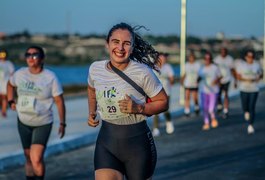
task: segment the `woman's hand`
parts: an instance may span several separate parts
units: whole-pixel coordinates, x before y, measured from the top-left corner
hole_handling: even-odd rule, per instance
[[[144,104],[138,104],[134,101],[131,98],[131,97],[126,94],[125,97],[125,99],[118,101],[119,103],[120,110],[122,113],[135,114],[142,114],[144,111],[144,106],[145,108]]]
[[[8,101],[9,106],[14,112],[16,109],[16,104],[14,100],[10,100],[11,101]]]
[[[58,133],[60,136],[60,138],[63,138],[65,134],[65,132],[66,124],[64,123],[60,123],[59,130],[58,128]]]
[[[88,125],[92,127],[95,127],[99,125],[99,120],[96,120],[96,113],[90,113],[88,119]]]

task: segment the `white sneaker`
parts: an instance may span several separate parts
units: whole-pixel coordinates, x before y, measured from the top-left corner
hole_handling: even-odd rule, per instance
[[[174,131],[174,126],[172,122],[170,121],[168,122],[166,122],[166,131],[168,134],[172,134]]]
[[[158,128],[154,128],[152,132],[153,137],[155,137],[160,136],[160,132]]]
[[[248,134],[253,134],[255,131],[253,126],[252,125],[248,125],[248,130],[247,128]]]
[[[245,112],[244,115],[245,120],[248,121],[249,121],[250,117],[250,113],[249,112]]]

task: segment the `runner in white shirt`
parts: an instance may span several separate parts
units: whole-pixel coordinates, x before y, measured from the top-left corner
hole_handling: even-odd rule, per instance
[[[168,102],[167,95],[162,85],[152,70],[156,67],[159,53],[153,49],[151,45],[143,40],[135,31],[136,30],[126,23],[120,23],[113,26],[108,33],[106,41],[106,46],[108,50],[110,60],[99,61],[92,64],[89,69],[88,86],[88,96],[89,110],[88,125],[94,127],[98,126],[101,121],[101,125],[97,141],[94,155],[95,169],[95,179],[99,180],[111,178],[112,179],[124,179],[124,175],[128,179],[151,179],[155,169],[157,156],[156,149],[152,134],[146,122],[146,115],[153,115],[168,110]],[[151,98],[152,102],[145,103],[146,96],[137,90],[113,70],[115,68],[124,73],[143,90],[146,95]]]
[[[248,126],[247,130],[248,134],[253,134],[255,131],[253,126],[255,119],[255,109],[256,103],[258,96],[259,90],[258,81],[262,79],[263,75],[263,71],[260,64],[255,60],[255,52],[251,50],[247,50],[245,54],[245,61],[241,62],[236,68],[237,78],[239,81],[239,87],[241,99],[242,107],[244,113],[244,117],[247,122],[248,122]]]
[[[219,55],[214,59],[214,63],[219,67],[222,77],[222,78],[220,82],[220,90],[218,94],[217,101],[217,110],[220,112],[223,108],[223,117],[224,119],[228,118],[229,106],[229,98],[228,94],[229,88],[230,83],[235,75],[234,64],[233,58],[229,55],[228,54],[228,50],[225,48],[221,48],[221,50],[220,55]],[[222,93],[224,93],[224,101],[222,104]]]
[[[188,60],[185,65],[185,73],[182,77],[181,80],[181,84],[184,86],[185,90],[185,107],[184,112],[186,116],[189,116],[190,112],[190,98],[192,95],[195,106],[195,112],[198,116],[199,112],[198,93],[198,81],[199,75],[198,77],[199,70],[201,66],[199,62],[197,62],[194,54],[192,53],[188,56]]]
[[[160,68],[160,73],[156,73],[156,70],[155,72],[157,76],[162,84],[168,96],[168,101],[170,101],[171,89],[171,87],[174,83],[174,71],[172,67],[169,63],[167,63],[168,54],[166,53],[160,53],[159,57],[159,61],[158,65]],[[163,113],[166,119],[166,131],[168,134],[172,134],[174,131],[174,126],[171,119],[171,116],[169,111],[166,111]],[[152,130],[153,136],[158,136],[160,135],[159,124],[159,115],[154,115],[153,120],[153,132]]]
[[[10,76],[14,73],[15,69],[13,64],[11,61],[7,60],[8,53],[6,50],[2,49],[0,51],[0,103],[2,108],[1,110],[1,114],[4,119],[7,115],[7,104],[8,106],[7,99],[7,83],[9,79]]]
[[[44,179],[45,172],[44,155],[47,142],[51,132],[53,121],[52,105],[55,101],[59,114],[60,124],[58,132],[61,138],[64,137],[66,124],[65,123],[65,108],[62,87],[54,73],[44,68],[44,61],[45,55],[43,49],[38,46],[31,46],[26,51],[25,56],[28,67],[24,67],[16,71],[13,76],[10,77],[8,84],[8,102],[12,110],[16,110],[18,114],[18,129],[23,148],[26,161],[25,164],[25,168],[27,179]],[[16,88],[17,99],[16,101],[14,94]]]
[[[213,63],[212,56],[210,52],[206,52],[204,56],[204,66],[202,66],[201,70],[200,68],[199,75],[201,79],[199,87],[201,94],[201,99],[203,108],[204,120],[204,124],[202,128],[204,130],[209,130],[210,128],[210,123],[212,128],[216,128],[218,126],[218,122],[216,118],[215,111],[217,98],[217,94],[219,91],[219,82],[221,78],[221,74],[218,67]]]

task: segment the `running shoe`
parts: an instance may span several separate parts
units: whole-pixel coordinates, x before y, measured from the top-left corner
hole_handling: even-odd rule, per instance
[[[211,120],[211,127],[213,128],[217,128],[218,126],[218,122],[215,118]]]
[[[158,128],[154,128],[152,132],[153,137],[155,137],[160,136],[160,132]]]
[[[204,130],[205,131],[210,129],[210,128],[209,124],[204,124],[202,128],[202,130]]]
[[[174,131],[174,126],[172,122],[171,121],[167,121],[169,122],[166,122],[166,130],[167,134],[172,134]]]
[[[253,126],[251,124],[247,126],[249,127],[247,128],[248,134],[254,134],[255,130]]]
[[[188,117],[189,117],[190,113],[190,109],[186,108],[185,107],[184,112],[185,116]]]

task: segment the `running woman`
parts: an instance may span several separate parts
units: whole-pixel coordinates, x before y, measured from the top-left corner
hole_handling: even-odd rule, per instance
[[[185,90],[185,102],[184,106],[185,106],[184,112],[186,116],[189,116],[190,114],[190,102],[191,96],[193,97],[193,101],[195,105],[194,110],[195,108],[195,112],[198,116],[199,112],[198,93],[198,80],[199,76],[198,75],[201,65],[196,59],[195,55],[192,53],[188,56],[188,60],[185,65],[185,73],[182,77],[181,80],[181,84],[184,86]]]
[[[168,53],[160,53],[159,57],[159,61],[158,65],[160,69],[160,73],[156,73],[156,71],[154,71],[157,76],[161,82],[168,96],[168,101],[170,101],[170,97],[172,85],[174,84],[174,71],[172,66],[168,63],[167,64],[168,57]],[[172,134],[174,131],[174,127],[173,123],[171,119],[171,115],[169,111],[166,111],[163,113],[166,119],[166,130],[167,134]],[[154,115],[153,120],[153,132],[152,130],[153,136],[158,136],[160,135],[159,124],[159,115],[157,114],[158,115]]]
[[[11,61],[7,60],[8,54],[8,53],[6,50],[2,49],[0,51],[0,103],[2,108],[1,110],[1,114],[4,119],[7,115],[7,105],[8,107],[7,98],[7,84],[10,77],[14,72],[15,70],[13,63]]]
[[[201,70],[200,68],[199,75],[201,79],[200,86],[201,97],[203,109],[204,121],[204,126],[203,124],[202,130],[210,130],[210,124],[212,128],[214,128],[218,127],[218,122],[216,118],[215,111],[217,98],[217,94],[219,91],[219,83],[221,78],[221,74],[218,67],[213,63],[212,55],[210,52],[206,52],[204,56],[204,66],[202,66]]]
[[[44,60],[45,56],[44,51],[40,46],[31,46],[26,50],[25,57],[28,67],[23,67],[16,71],[9,81],[8,86],[8,102],[12,110],[16,110],[18,114],[18,129],[23,148],[26,161],[25,164],[25,172],[27,180],[33,180],[31,179],[39,180],[44,179],[45,173],[44,155],[46,147],[51,131],[53,123],[53,118],[52,105],[55,103],[57,107],[60,121],[60,125],[58,131],[60,138],[64,138],[66,124],[65,121],[65,107],[62,87],[54,73],[44,67]],[[16,101],[14,94],[15,88],[18,97]]]
[[[221,74],[222,78],[220,81],[220,88],[217,99],[217,109],[219,112],[223,110],[223,118],[226,119],[228,118],[229,108],[229,97],[228,95],[230,82],[233,80],[233,76],[235,77],[234,61],[232,57],[229,55],[228,54],[228,50],[225,48],[221,48],[221,50],[220,55],[219,55],[214,59],[214,63],[219,67]],[[224,92],[224,101],[222,104],[222,95]]]
[[[239,86],[240,94],[241,99],[242,109],[244,113],[244,118],[248,123],[248,125],[247,130],[248,134],[253,134],[255,131],[254,127],[255,115],[255,110],[256,102],[258,97],[259,89],[258,83],[263,77],[263,71],[260,64],[255,60],[255,52],[252,50],[247,50],[245,53],[244,60],[246,60],[242,62],[236,67],[237,78],[239,82]]]
[[[98,136],[94,155],[95,175],[96,180],[108,179],[109,180],[122,180],[125,175],[127,179],[134,180],[140,180],[151,179],[155,169],[157,157],[155,145],[152,134],[146,122],[146,115],[153,115],[168,110],[168,102],[167,95],[162,85],[152,70],[156,67],[159,53],[149,44],[140,37],[131,26],[125,23],[120,23],[113,26],[108,33],[106,41],[106,46],[109,53],[109,59],[95,62],[89,67],[88,88],[88,96],[89,112],[88,125],[94,127],[98,126],[102,122]],[[130,84],[113,71],[111,66],[120,70],[141,87],[147,96],[151,98],[152,102],[145,103],[146,97],[139,92]]]

